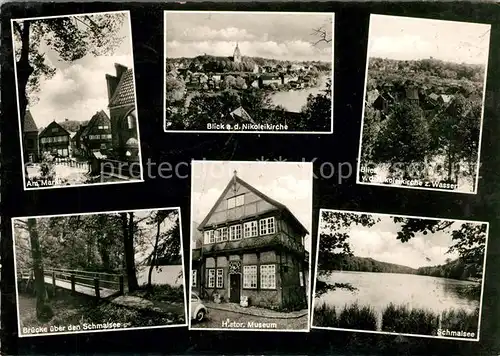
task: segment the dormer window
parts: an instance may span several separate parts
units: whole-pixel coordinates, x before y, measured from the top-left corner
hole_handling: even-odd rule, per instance
[[[240,206],[244,205],[244,194],[243,194],[227,199],[227,208],[230,209]]]

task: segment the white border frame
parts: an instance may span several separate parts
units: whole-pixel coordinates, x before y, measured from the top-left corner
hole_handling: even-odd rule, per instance
[[[165,207],[163,208],[140,209],[107,211],[80,213],[47,215],[15,217],[11,218],[11,226],[13,245],[15,282],[16,300],[17,304],[18,334],[18,338],[33,337],[38,337],[58,335],[86,334],[90,333],[105,332],[140,330],[180,327],[186,327],[188,314],[187,302],[186,277],[184,260],[183,237],[182,229],[181,208],[179,207]],[[22,332],[19,305],[19,298],[17,274],[16,247],[16,237],[14,225],[15,220],[34,218],[38,219],[43,218],[94,215],[103,214],[110,214],[128,212],[151,211],[159,211],[161,210],[177,210],[179,215],[180,245],[182,269],[184,282],[183,281],[184,293],[184,309],[185,321],[183,324],[169,325],[162,325],[143,327],[131,327],[97,330],[86,330],[66,332],[52,332],[36,334],[23,334]]]
[[[457,21],[428,18],[404,16],[397,16],[381,14],[377,14],[371,13],[370,18],[368,36],[366,61],[365,78],[363,95],[362,112],[359,145],[357,163],[356,184],[396,188],[423,190],[463,194],[477,194],[479,179],[479,171],[481,167],[481,162],[480,162],[483,128],[483,123],[487,80],[489,59],[491,44],[491,24],[476,22]],[[485,65],[484,74],[483,88],[479,138],[478,143],[478,155],[476,165],[476,170],[475,185],[473,191],[471,192],[456,190],[451,190],[439,188],[408,186],[394,184],[389,184],[365,182],[360,180],[361,155],[363,140],[364,117],[365,115],[367,89],[368,71],[370,59],[370,37],[372,33],[372,18],[375,16],[385,16],[399,18],[415,19],[424,20],[444,22],[450,22],[468,24],[479,24],[489,26],[489,31],[488,52]]]
[[[314,297],[316,290],[316,285],[318,270],[317,268],[318,264],[321,227],[322,215],[323,212],[345,213],[361,215],[396,217],[431,220],[442,221],[448,221],[478,224],[486,224],[486,232],[485,251],[483,265],[483,274],[481,284],[481,293],[479,301],[479,306],[478,325],[476,333],[477,337],[473,339],[471,338],[449,337],[445,336],[401,333],[393,332],[376,331],[330,327],[321,327],[313,325],[314,309],[314,304],[317,298],[313,298],[313,304],[311,316],[311,329],[332,330],[340,331],[357,332],[370,334],[389,335],[396,335],[446,340],[453,340],[475,342],[479,342],[480,338],[481,322],[483,302],[485,277],[486,271],[487,250],[489,237],[489,222],[457,219],[443,218],[436,218],[417,216],[394,214],[366,212],[321,208],[319,212],[317,238],[316,261],[316,272],[314,278],[314,288],[311,295]]]
[[[255,11],[200,11],[178,10],[165,10],[163,18],[163,41],[164,45],[163,66],[163,131],[166,133],[186,133],[209,134],[221,134],[225,133],[238,134],[332,134],[334,129],[334,92],[335,70],[335,59],[334,55],[335,43],[335,12],[277,12]],[[170,130],[166,129],[166,111],[167,107],[165,98],[166,94],[165,84],[166,78],[167,43],[167,13],[188,13],[193,14],[197,13],[212,14],[261,14],[259,15],[270,14],[295,15],[330,15],[332,20],[332,35],[331,48],[332,52],[331,65],[331,118],[329,131],[275,131],[227,130],[187,130]]]
[[[11,19],[11,29],[13,52],[14,71],[16,92],[17,110],[21,156],[23,187],[24,191],[29,191],[49,189],[82,187],[95,186],[114,184],[139,183],[144,181],[144,170],[142,158],[142,152],[140,134],[140,129],[137,102],[137,89],[135,77],[136,76],[133,43],[133,39],[131,17],[129,10],[125,10],[121,11],[114,11],[90,13],[72,14],[41,17]],[[33,21],[59,18],[64,17],[74,17],[90,15],[92,16],[97,15],[116,14],[124,12],[127,16],[129,27],[130,47],[132,51],[132,64],[134,91],[134,105],[136,113],[137,129],[137,139],[139,143],[139,152],[138,152],[141,175],[141,179],[133,179],[128,181],[118,182],[106,182],[70,185],[55,185],[43,187],[27,187],[25,174],[24,149],[22,126],[21,122],[25,117],[21,118],[17,71],[16,47],[13,23],[19,21],[23,21],[28,20]]]
[[[190,243],[189,284],[189,317],[188,330],[205,331],[231,331],[254,332],[311,332],[312,316],[311,312],[312,304],[311,300],[312,292],[311,288],[312,256],[312,251],[309,252],[309,260],[308,279],[306,287],[306,295],[308,303],[307,308],[307,324],[306,329],[271,329],[239,328],[200,328],[192,327],[191,312],[192,273],[192,252],[195,247],[193,243],[193,229],[190,225]],[[192,174],[193,164],[201,164],[210,163],[214,164],[221,163],[235,163],[245,165],[256,164],[261,165],[272,164],[277,165],[290,164],[292,165],[303,164],[310,167],[310,179],[311,183],[310,187],[311,203],[311,227],[312,229],[313,203],[313,185],[314,181],[313,166],[312,162],[287,162],[249,161],[207,160],[191,160],[191,201],[190,208],[191,224],[192,226],[193,213],[193,200],[194,183],[193,185],[194,175]],[[311,250],[313,246],[312,239],[312,231],[309,235],[311,240],[310,247]]]

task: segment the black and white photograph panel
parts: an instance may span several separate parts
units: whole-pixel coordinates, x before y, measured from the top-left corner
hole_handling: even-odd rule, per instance
[[[483,24],[380,15],[371,14],[370,21],[364,105],[358,164],[357,183],[475,194],[477,190],[479,169],[483,111],[491,25]]]
[[[485,222],[454,220],[329,210],[321,210],[318,235],[317,270],[314,289],[312,328],[330,329],[472,341],[479,341],[481,313],[489,224]]]
[[[191,230],[191,255],[190,329],[249,331],[309,331],[309,300],[311,259],[310,255],[311,247],[312,187],[313,179],[311,163],[302,162],[192,161]]]
[[[278,133],[333,133],[333,55],[334,13],[238,12],[225,12],[165,11],[165,132],[184,132],[188,131],[205,132]]]
[[[85,214],[26,217],[12,219],[15,260],[19,337],[107,331],[122,329],[138,329],[187,326],[187,308],[184,281],[180,208],[163,208],[161,209],[90,213]]]
[[[121,11],[11,20],[13,41],[20,135],[25,189],[37,189],[112,183],[138,182],[143,181],[135,88],[134,67],[130,13],[126,11]]]

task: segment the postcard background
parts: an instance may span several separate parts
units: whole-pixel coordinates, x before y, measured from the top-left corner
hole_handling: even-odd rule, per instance
[[[2,155],[1,203],[2,221],[2,346],[7,354],[87,353],[201,353],[295,353],[390,354],[394,353],[474,355],[493,354],[500,349],[500,338],[496,337],[499,326],[500,304],[498,300],[500,260],[500,222],[498,218],[500,211],[500,116],[500,8],[494,4],[430,4],[402,3],[398,4],[296,3],[256,3],[123,4],[106,3],[88,4],[4,4],[2,8]],[[314,192],[312,245],[316,247],[317,219],[319,208],[327,208],[489,221],[490,230],[480,342],[463,343],[433,339],[410,338],[315,330],[307,334],[283,333],[245,333],[189,331],[185,328],[162,330],[128,331],[18,339],[14,289],[12,238],[10,231],[10,217],[133,209],[153,209],[165,206],[181,206],[183,222],[189,222],[190,186],[190,160],[204,158],[214,160],[261,160],[313,161],[316,174],[349,161],[353,170],[349,178],[339,183],[338,173],[327,179],[314,179]],[[168,179],[148,179],[145,165],[146,183],[23,192],[11,43],[10,19],[113,10],[131,10],[139,117],[143,162],[168,162],[177,167],[181,176]],[[335,11],[335,78],[334,133],[330,135],[306,135],[170,134],[163,131],[163,10],[188,10]],[[355,171],[359,140],[370,12],[374,13],[491,23],[492,29],[481,155],[482,161],[478,193],[474,195],[356,185]],[[185,255],[189,256],[189,223],[184,223],[183,230]],[[190,261],[186,257],[186,271]]]

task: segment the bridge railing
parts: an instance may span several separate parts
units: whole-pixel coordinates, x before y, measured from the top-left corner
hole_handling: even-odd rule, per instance
[[[45,276],[50,276],[52,279],[52,285],[56,287],[56,280],[68,282],[71,286],[71,291],[75,293],[77,284],[89,288],[94,288],[94,294],[97,298],[101,298],[101,289],[104,288],[114,290],[122,294],[124,293],[124,278],[122,274],[117,274],[98,272],[77,270],[65,269],[48,269],[44,271]]]

